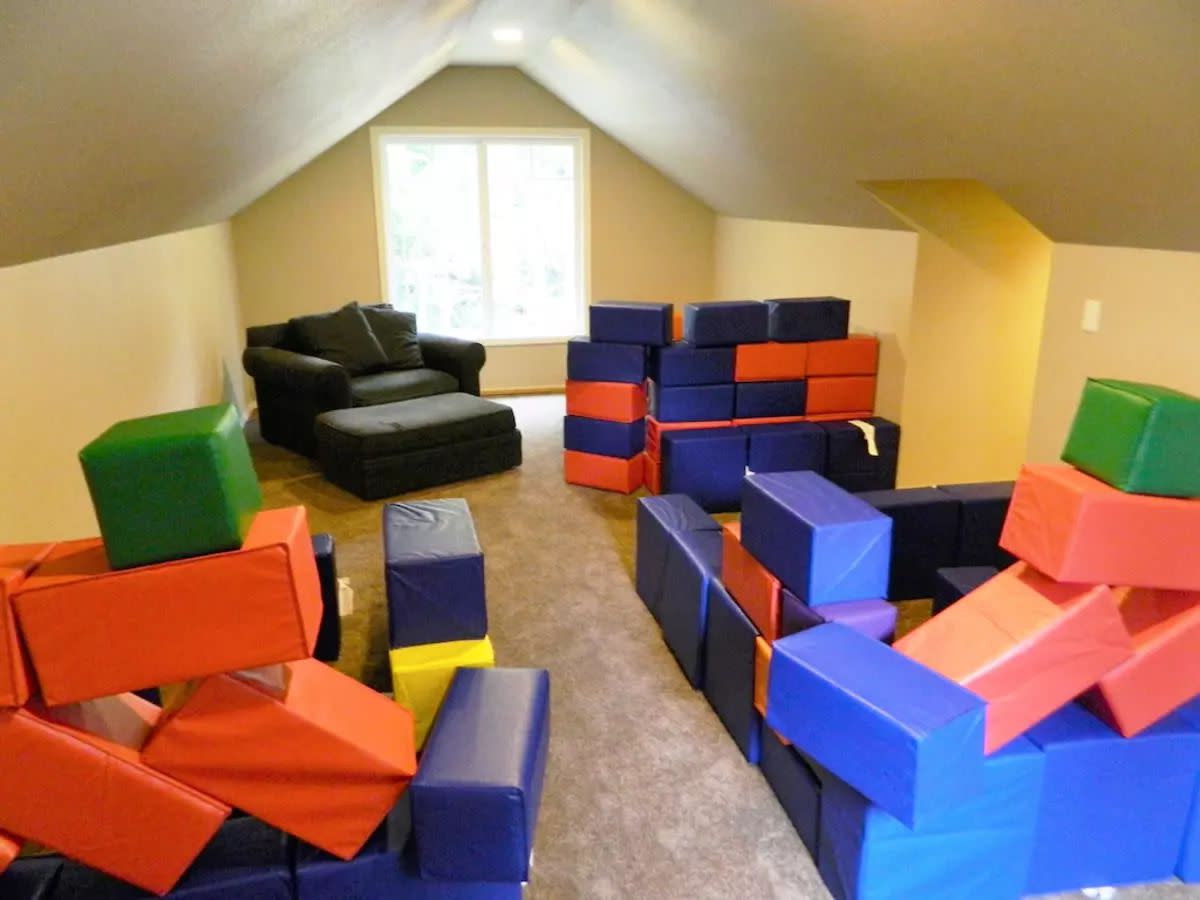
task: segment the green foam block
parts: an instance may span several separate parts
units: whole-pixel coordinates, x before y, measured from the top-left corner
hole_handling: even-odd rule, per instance
[[[1181,392],[1159,386],[1107,379],[1088,379],[1062,457],[1064,461],[1118,489],[1131,493],[1190,498],[1200,496],[1200,400]]]
[[[253,519],[262,506],[262,496],[236,408],[231,405],[216,405],[119,422],[83,448],[79,455],[111,566],[120,569],[240,548]]]

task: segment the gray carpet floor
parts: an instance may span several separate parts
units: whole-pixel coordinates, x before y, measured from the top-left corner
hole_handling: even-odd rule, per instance
[[[548,667],[552,676],[552,742],[528,900],[631,898],[637,900],[828,898],[813,864],[757,769],[745,763],[704,699],[687,684],[632,587],[634,499],[563,484],[561,461],[562,396],[512,398],[524,439],[525,465],[511,472],[411,494],[405,498],[466,497],[485,551],[490,627],[499,665]],[[324,481],[311,462],[263,443],[250,425],[253,453],[268,507],[305,504],[313,531],[330,531],[336,539],[340,574],[349,578],[356,593],[355,612],[344,620],[344,647],[338,668],[381,689],[389,688],[380,526],[382,502],[363,502]],[[1200,889],[1174,884],[1121,889],[1119,900],[1200,897]]]

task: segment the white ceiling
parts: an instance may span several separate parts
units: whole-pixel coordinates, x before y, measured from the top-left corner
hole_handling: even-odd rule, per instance
[[[975,178],[991,186],[1054,240],[1200,251],[1200,2],[1193,0],[617,0],[89,0],[0,0],[0,265],[147,236],[227,218],[448,63],[516,65],[723,214],[830,224],[895,227],[898,223],[859,186],[862,181],[920,178]],[[524,43],[501,48],[489,36],[500,24],[523,27]]]

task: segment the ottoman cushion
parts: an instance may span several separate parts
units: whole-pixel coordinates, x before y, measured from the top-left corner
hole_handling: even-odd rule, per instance
[[[334,443],[368,457],[378,457],[509,433],[515,429],[515,418],[510,407],[467,394],[453,393],[364,408],[329,411],[317,419],[319,441]]]

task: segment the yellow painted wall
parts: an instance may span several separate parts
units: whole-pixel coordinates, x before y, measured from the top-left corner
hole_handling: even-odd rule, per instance
[[[155,238],[0,269],[0,381],[4,386],[4,439],[0,443],[0,543],[80,537],[96,534],[96,524],[77,457],[80,448],[118,420],[231,399],[242,402],[237,288],[230,226],[223,223]]]
[[[565,127],[590,129],[591,188],[590,257],[592,299],[635,299],[677,301],[708,299],[713,291],[713,245],[715,213],[514,68],[451,67],[434,77],[237,215],[233,221],[243,319],[250,325],[281,321],[295,315],[331,309],[351,299],[376,300],[382,295],[379,265],[369,130],[370,126],[487,127]],[[485,390],[561,385],[566,375],[563,344],[515,347],[491,347],[483,381]]]

